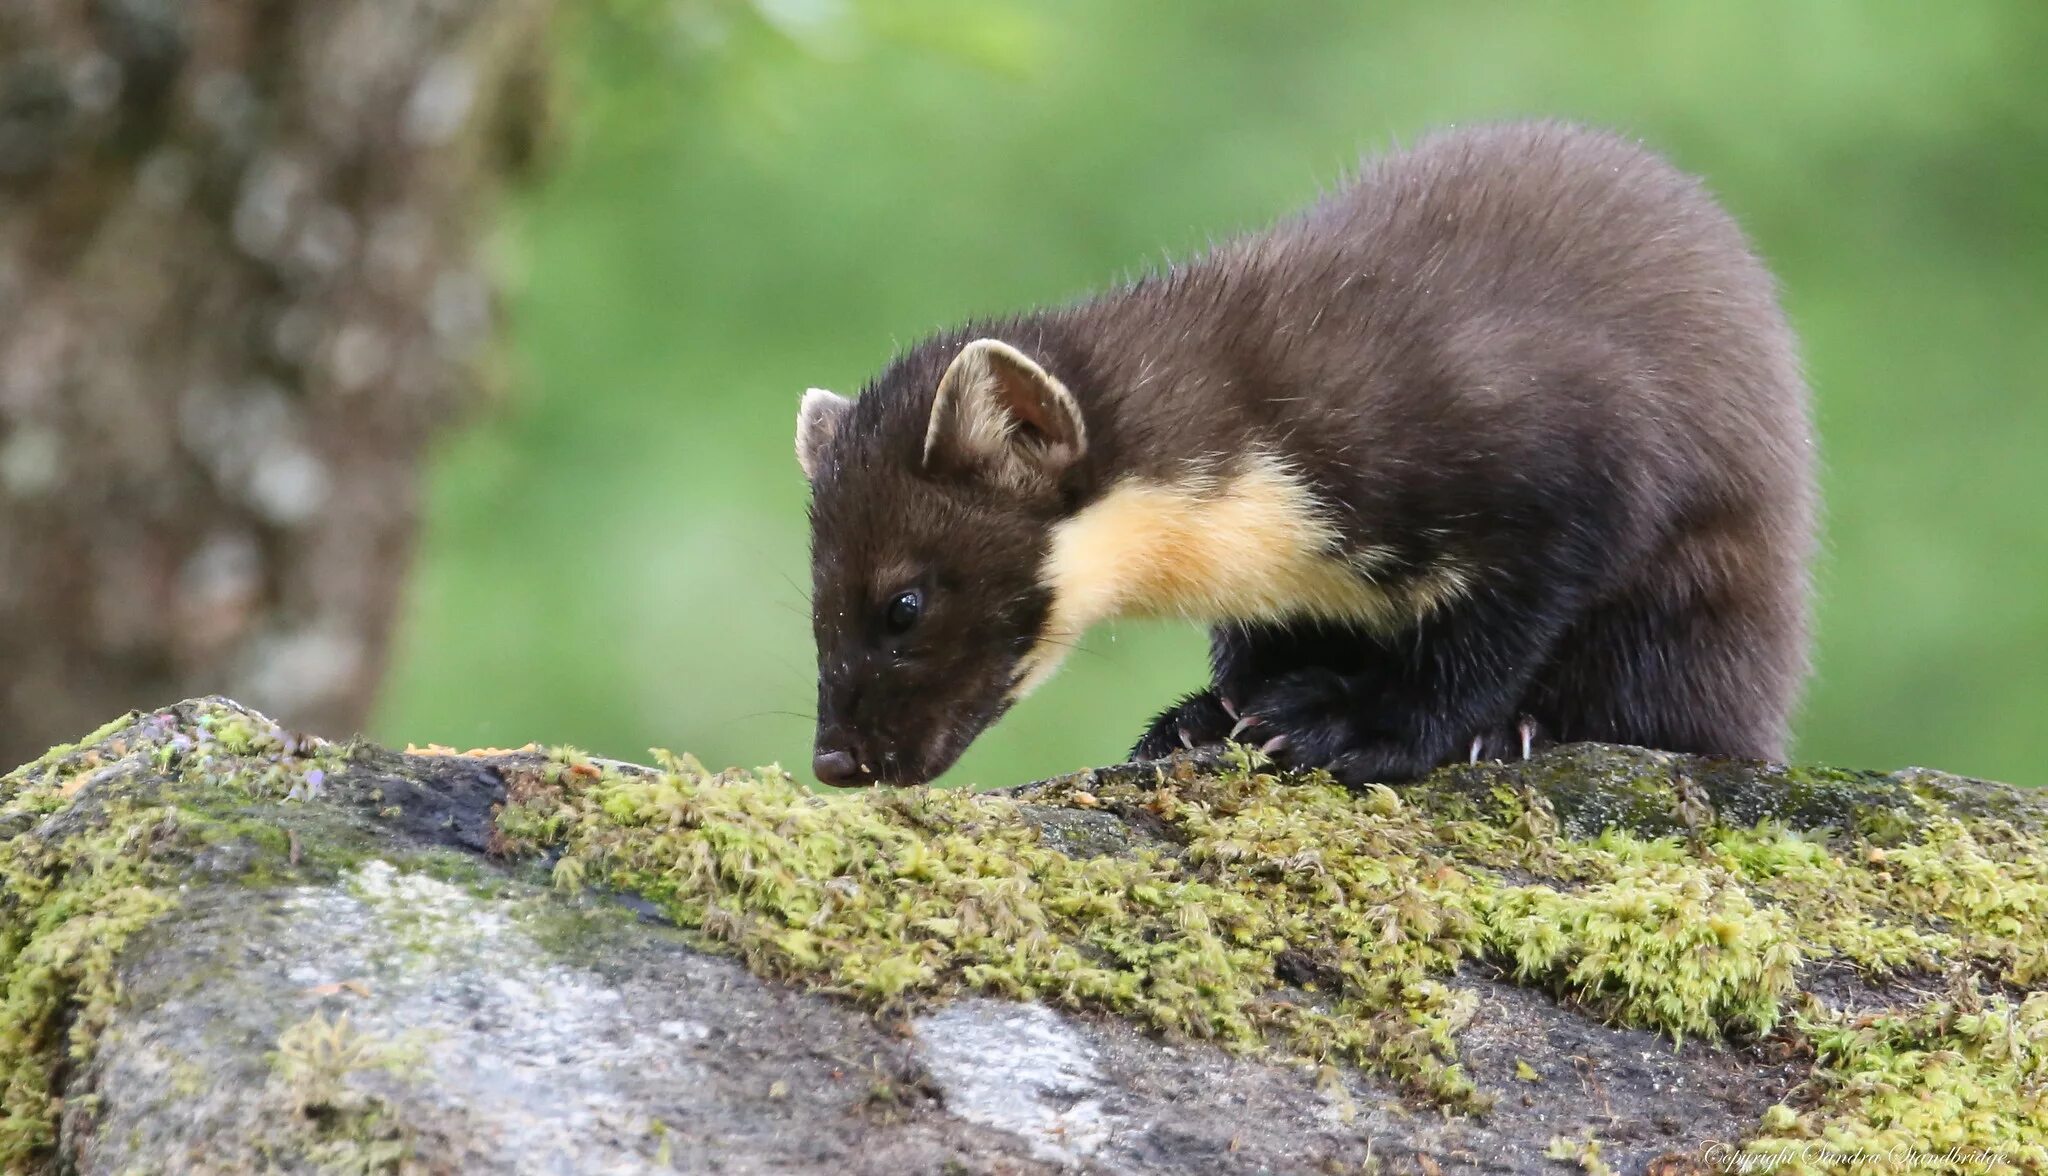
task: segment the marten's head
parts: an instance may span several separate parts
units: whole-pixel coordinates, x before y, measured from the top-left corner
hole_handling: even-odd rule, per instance
[[[819,658],[814,773],[826,784],[925,783],[949,768],[974,738],[1051,669],[1062,639],[1048,629],[1054,600],[1043,575],[1052,530],[1070,511],[1088,442],[1081,411],[1069,390],[1028,355],[996,339],[929,342],[898,360],[854,401],[819,389],[806,393],[798,415],[795,452],[812,489],[813,623]]]

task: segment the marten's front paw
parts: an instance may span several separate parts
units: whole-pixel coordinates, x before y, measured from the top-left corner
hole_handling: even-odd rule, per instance
[[[1130,758],[1134,760],[1158,759],[1180,751],[1221,744],[1236,722],[1212,690],[1203,690],[1187,696],[1155,717],[1132,751]]]
[[[1259,748],[1278,763],[1296,767],[1321,767],[1354,748],[1362,741],[1359,726],[1360,708],[1350,682],[1341,675],[1325,669],[1301,669],[1262,682],[1242,703],[1239,720],[1227,731],[1230,738]]]
[[[1435,766],[1434,758],[1422,748],[1392,737],[1372,722],[1375,700],[1363,697],[1357,683],[1334,671],[1304,668],[1264,682],[1242,705],[1240,719],[1230,737],[1259,748],[1281,766],[1303,769],[1322,768],[1343,785],[1356,786],[1372,782],[1398,782],[1416,778]]]

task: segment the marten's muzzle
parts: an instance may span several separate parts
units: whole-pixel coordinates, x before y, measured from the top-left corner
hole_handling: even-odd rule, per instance
[[[828,747],[821,744],[814,752],[812,767],[814,775],[820,782],[832,787],[853,787],[874,782],[874,778],[863,765],[857,752],[847,747]]]

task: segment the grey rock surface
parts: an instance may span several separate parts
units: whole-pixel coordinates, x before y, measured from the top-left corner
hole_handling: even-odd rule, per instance
[[[737,1172],[911,1172],[957,1159],[1019,1172],[1042,1170],[1019,1137],[926,1109],[931,1100],[911,1044],[854,1009],[764,984],[735,963],[688,948],[672,930],[598,907],[576,910],[528,884],[502,884],[489,893],[374,857],[322,886],[208,894],[151,931],[129,957],[129,1009],[102,1041],[98,1064],[99,1122],[77,1148],[82,1171],[440,1171],[551,1174],[714,1171]]]
[[[99,1117],[72,1149],[82,1172],[440,1171],[548,1174],[672,1172],[1345,1172],[1421,1150],[1450,1170],[1542,1172],[1551,1166],[1528,1142],[1599,1126],[1617,1159],[1645,1161],[1679,1138],[1736,1138],[1755,1109],[1755,1067],[1702,1045],[1678,1050],[1654,1034],[1554,1022],[1543,996],[1500,983],[1467,1032],[1473,1067],[1505,1081],[1518,1059],[1551,1076],[1538,1099],[1508,1101],[1484,1121],[1413,1110],[1357,1074],[1329,1075],[1158,1039],[1115,1022],[1069,1016],[1039,1004],[968,998],[902,1021],[879,1021],[851,1005],[765,983],[733,961],[693,949],[677,931],[600,903],[569,903],[525,881],[451,882],[445,858],[370,859],[323,885],[253,891],[226,886],[195,897],[136,941],[124,968],[129,1006],[100,1043],[94,1083]]]

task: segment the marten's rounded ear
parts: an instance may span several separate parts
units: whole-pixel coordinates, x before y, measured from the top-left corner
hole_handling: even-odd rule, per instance
[[[979,471],[1020,489],[1054,480],[1085,453],[1086,437],[1081,411],[1070,391],[1023,352],[1000,340],[984,338],[967,344],[947,369],[936,392],[924,446],[924,466],[930,471]]]
[[[795,451],[800,466],[807,480],[815,480],[823,449],[847,411],[851,409],[853,401],[824,389],[813,388],[806,391],[800,404],[795,435]]]

